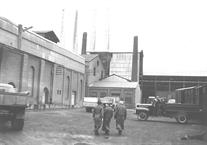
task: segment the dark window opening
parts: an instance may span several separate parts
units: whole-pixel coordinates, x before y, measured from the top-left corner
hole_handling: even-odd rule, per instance
[[[101,71],[101,79],[103,79],[104,78],[103,73],[103,71]]]
[[[94,67],[93,71],[93,75],[96,76],[96,68]]]

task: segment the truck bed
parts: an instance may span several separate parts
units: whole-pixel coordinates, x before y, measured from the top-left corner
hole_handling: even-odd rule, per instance
[[[188,112],[201,112],[202,110],[201,106],[193,104],[181,104],[175,103],[173,104],[165,104],[164,108],[166,112],[167,111],[168,113],[168,111],[172,112],[170,111],[175,112],[173,111],[177,112],[179,111]]]
[[[1,92],[0,90],[0,105],[6,105],[4,106],[13,105],[17,106],[22,105],[33,104],[34,102],[34,98],[32,98],[32,97],[27,94],[29,93],[23,92],[14,93],[10,92]]]

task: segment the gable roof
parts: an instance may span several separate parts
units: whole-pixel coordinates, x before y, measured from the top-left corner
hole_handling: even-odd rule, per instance
[[[138,82],[131,82],[128,80],[124,78],[114,74],[106,78],[99,81],[93,83],[88,86],[91,87],[97,87],[101,88],[99,87],[106,88],[137,88],[138,84]]]
[[[98,54],[85,54],[81,55],[85,58],[85,61],[89,62],[96,58],[97,56],[98,58]]]
[[[121,76],[114,74],[111,75],[103,79],[102,80],[102,81],[111,82],[129,82],[131,81]]]
[[[55,31],[49,30],[44,30],[42,31],[33,31],[36,33],[49,40],[56,43],[59,42],[60,42],[57,36],[54,32]]]

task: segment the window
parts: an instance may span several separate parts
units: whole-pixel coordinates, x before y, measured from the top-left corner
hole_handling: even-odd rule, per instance
[[[57,90],[57,95],[61,95],[62,94],[62,90]]]
[[[34,87],[35,73],[35,69],[32,65],[29,69],[28,76],[28,89],[31,93],[32,97],[34,92]]]
[[[67,88],[67,93],[66,100],[69,99],[70,93],[70,78],[71,77],[67,76],[67,84],[66,82]]]
[[[127,104],[131,104],[132,102],[132,98],[130,97],[126,97],[125,100],[126,105]]]
[[[97,61],[97,66],[99,66],[99,61]]]
[[[61,66],[57,66],[56,71],[56,75],[62,75],[63,73],[63,68]]]
[[[120,93],[111,93],[111,96],[114,97],[120,97]]]
[[[80,99],[82,99],[83,95],[83,80],[80,80]]]
[[[101,79],[105,78],[104,77],[103,71],[101,71]]]
[[[93,71],[93,75],[96,76],[96,68],[94,66]]]

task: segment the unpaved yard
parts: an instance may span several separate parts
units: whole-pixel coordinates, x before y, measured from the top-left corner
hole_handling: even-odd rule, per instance
[[[176,123],[174,119],[164,118],[149,118],[149,120],[144,122],[137,121],[136,117],[133,111],[128,111],[128,115],[125,127],[126,128],[122,136],[118,136],[118,134],[115,128],[115,121],[112,119],[111,126],[110,138],[105,138],[102,131],[100,136],[94,136],[93,132],[93,128],[92,113],[86,113],[84,109],[72,109],[70,110],[52,110],[37,112],[27,112],[25,121],[25,125],[24,130],[20,132],[16,132],[12,131],[9,127],[0,127],[0,145],[75,145],[73,144],[80,145],[134,145],[206,145],[207,143],[206,141],[194,139],[192,140],[181,140],[180,138],[187,134],[191,134],[207,130],[206,126],[203,126],[196,123],[192,123],[185,125],[181,125]]]

